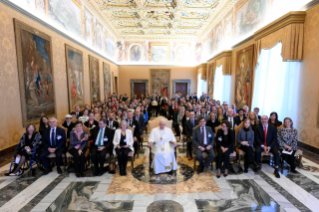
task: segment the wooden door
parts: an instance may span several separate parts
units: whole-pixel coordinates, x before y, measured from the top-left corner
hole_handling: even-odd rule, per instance
[[[175,89],[176,93],[181,93],[184,98],[188,93],[187,94],[188,88],[188,83],[176,83],[175,85]]]
[[[144,97],[146,96],[146,84],[144,83],[134,83],[134,95],[138,95],[137,96],[139,99],[143,93]]]

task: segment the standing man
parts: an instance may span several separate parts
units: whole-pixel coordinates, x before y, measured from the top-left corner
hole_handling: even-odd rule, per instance
[[[53,117],[49,119],[49,123],[50,127],[44,131],[43,138],[43,149],[40,158],[45,168],[43,175],[46,175],[53,170],[50,167],[49,158],[48,160],[47,156],[52,153],[55,153],[56,157],[57,172],[61,175],[62,171],[60,167],[62,158],[62,155],[66,147],[66,137],[65,130],[58,127],[57,126],[57,122],[56,118]]]
[[[204,117],[202,117],[198,120],[199,122],[199,126],[194,129],[193,130],[193,135],[192,133],[194,149],[194,153],[196,156],[196,160],[198,160],[200,164],[199,165],[197,169],[198,174],[202,173],[204,171],[204,167],[208,169],[215,156],[214,147],[214,134],[211,128],[207,126],[206,125],[206,121]],[[206,152],[208,155],[205,161],[203,159],[203,152]]]
[[[195,114],[194,112],[190,112],[190,119],[185,122],[185,131],[184,131],[187,138],[187,150],[188,160],[191,160],[192,158],[192,147],[193,139],[192,134],[193,136],[193,130],[198,124],[197,118],[196,120],[195,118]]]
[[[107,121],[104,117],[99,120],[99,126],[94,128],[94,130],[91,135],[89,140],[93,140],[93,142],[91,148],[91,155],[92,161],[94,165],[94,176],[99,176],[103,175],[103,170],[106,157],[106,154],[109,153],[111,157],[113,146],[113,142],[114,130],[107,127]]]
[[[135,110],[135,114],[134,118],[139,124],[139,131],[140,135],[143,135],[144,125],[144,115],[141,115],[140,109],[138,106]]]
[[[134,119],[133,118],[133,113],[130,109],[127,113],[127,121],[128,125],[132,130],[133,134],[134,146],[134,156],[138,150],[139,144],[140,141],[141,143],[140,128],[139,123]]]

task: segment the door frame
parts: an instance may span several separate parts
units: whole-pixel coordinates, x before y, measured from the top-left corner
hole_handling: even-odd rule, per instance
[[[172,80],[173,88],[173,95],[175,95],[176,91],[176,83],[187,83],[187,94],[190,95],[191,91],[190,93],[191,87],[190,88],[191,84],[191,80],[177,79],[176,80]]]
[[[149,94],[149,80],[139,79],[132,79],[130,80],[131,90],[131,98],[135,97],[134,96],[134,83],[145,83],[145,95],[147,96],[145,96],[146,98]]]

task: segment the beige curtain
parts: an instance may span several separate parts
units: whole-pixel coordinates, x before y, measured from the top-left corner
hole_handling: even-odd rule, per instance
[[[222,69],[224,75],[231,75],[231,63],[232,51],[224,51],[214,57],[212,60],[215,65],[214,72],[215,72],[216,67],[222,66],[223,64]]]
[[[253,66],[256,67],[258,59],[262,49],[269,49],[276,45],[277,43],[282,42],[282,53],[283,61],[302,61],[303,53],[304,26],[305,13],[301,12],[290,12],[284,16],[262,29],[256,32],[254,36],[256,41],[255,45]]]

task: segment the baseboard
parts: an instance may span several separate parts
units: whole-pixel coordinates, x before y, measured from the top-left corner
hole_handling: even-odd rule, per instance
[[[319,154],[319,148],[312,146],[303,142],[298,142],[298,146],[311,152],[317,154]]]
[[[3,156],[4,156],[11,153],[16,151],[17,145],[18,144],[14,145],[13,145],[4,149],[0,150],[0,155]]]

